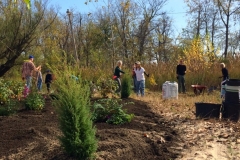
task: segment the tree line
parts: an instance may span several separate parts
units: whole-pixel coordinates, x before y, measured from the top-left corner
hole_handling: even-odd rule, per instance
[[[174,36],[173,21],[169,13],[163,9],[169,0],[108,0],[107,4],[96,9],[94,13],[85,14],[70,8],[67,13],[62,13],[56,8],[50,7],[46,1],[31,1],[31,5],[30,9],[23,1],[3,0],[0,4],[1,8],[0,23],[0,77],[6,73],[13,67],[21,64],[24,59],[30,54],[35,54],[36,63],[52,64],[57,63],[56,56],[71,65],[73,64],[82,67],[114,68],[116,60],[122,59],[126,65],[130,66],[134,61],[139,60],[144,62],[168,62],[174,59],[180,55],[184,55],[183,49],[191,45],[192,40],[198,36],[204,44],[207,35],[210,38],[213,48],[211,51],[215,54],[221,51],[224,57],[237,54],[240,36],[239,13],[240,0],[184,0],[188,7],[186,13],[188,24],[177,37]],[[87,3],[99,3],[90,1]]]

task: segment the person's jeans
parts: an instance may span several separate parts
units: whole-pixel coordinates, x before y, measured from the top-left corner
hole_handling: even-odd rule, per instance
[[[38,80],[37,85],[38,91],[41,91],[42,87],[42,80]]]
[[[118,90],[117,88],[116,93],[119,93],[121,90],[121,82],[120,78],[116,78],[115,80],[117,81],[118,85]]]
[[[134,90],[135,94],[137,91],[137,81],[136,77],[133,77]]]
[[[27,76],[26,79],[26,84],[28,89],[30,89],[30,88],[32,84],[32,76]]]
[[[185,93],[186,89],[185,91],[185,80],[184,75],[178,75],[178,92],[181,93],[181,92]]]
[[[145,91],[145,80],[140,80],[142,81],[136,81],[136,88],[137,86],[136,91],[137,95],[141,94],[141,96],[144,96],[145,94],[144,89]]]

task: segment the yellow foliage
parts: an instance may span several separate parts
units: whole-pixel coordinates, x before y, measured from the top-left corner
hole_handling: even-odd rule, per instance
[[[150,85],[154,86],[158,84],[156,82],[153,74],[151,74],[149,78],[149,81]]]
[[[184,61],[188,69],[188,72],[192,72],[194,73],[202,71],[206,72],[210,70],[209,69],[213,64],[216,58],[216,56],[214,52],[214,48],[208,37],[207,37],[202,41],[199,37],[194,39],[193,39],[190,46],[189,47],[184,49],[184,58],[179,56],[180,59],[181,57]]]

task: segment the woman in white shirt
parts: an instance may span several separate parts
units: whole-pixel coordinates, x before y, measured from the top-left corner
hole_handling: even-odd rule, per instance
[[[141,64],[138,60],[135,64],[136,64],[136,68],[134,69],[136,76],[137,81],[136,84],[136,88],[137,86],[136,91],[138,97],[141,93],[141,96],[144,96],[145,92],[144,94],[145,86],[145,74],[148,78],[149,76],[149,74],[146,74],[145,70],[142,66],[141,68]]]

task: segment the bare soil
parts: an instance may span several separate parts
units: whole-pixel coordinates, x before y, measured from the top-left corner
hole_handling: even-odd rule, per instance
[[[180,151],[176,150],[182,140],[178,134],[178,131],[173,129],[171,124],[161,115],[154,112],[153,113],[152,106],[142,101],[134,99],[127,99],[123,101],[127,101],[134,102],[134,104],[130,104],[124,107],[128,110],[128,113],[133,113],[135,116],[132,122],[124,125],[112,125],[104,123],[96,123],[98,144],[98,149],[96,155],[96,160],[116,160],[120,159],[129,160],[163,160],[176,159],[181,157]],[[61,133],[58,126],[58,118],[50,99],[46,99],[46,103],[45,108],[41,111],[20,110],[17,114],[7,117],[4,116],[0,117],[0,159],[5,160],[71,160],[72,158],[65,154],[59,143],[58,138]]]

